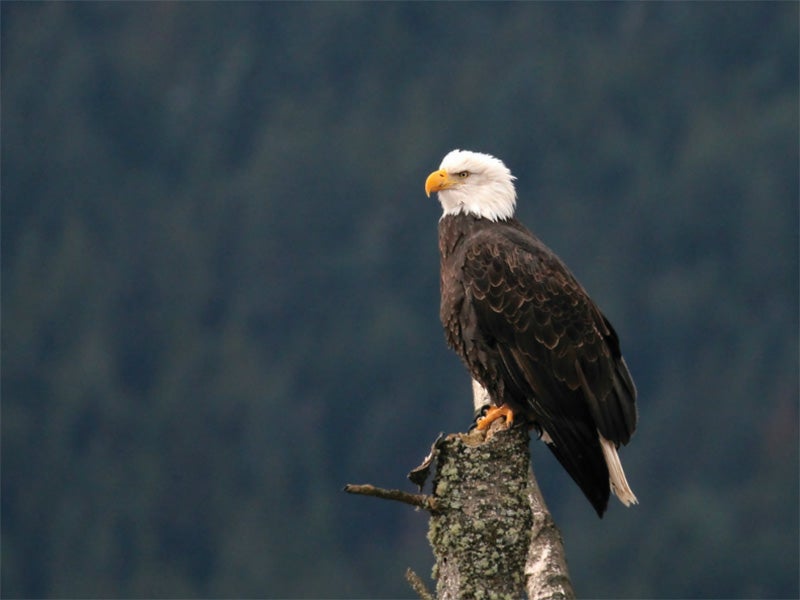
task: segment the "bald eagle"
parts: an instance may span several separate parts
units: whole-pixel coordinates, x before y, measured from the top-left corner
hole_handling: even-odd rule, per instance
[[[618,447],[628,443],[637,425],[636,388],[622,355],[616,331],[562,261],[514,217],[516,202],[515,178],[501,160],[487,154],[454,149],[444,157],[439,169],[431,173],[424,184],[427,196],[436,191],[444,212],[439,222],[441,294],[440,315],[448,345],[461,357],[472,377],[476,394],[489,398],[491,406],[476,426],[483,430],[494,420],[504,416],[509,427],[516,418],[537,430],[540,436],[586,496],[601,518],[606,509],[611,490],[627,506],[638,502],[628,484],[618,456]]]

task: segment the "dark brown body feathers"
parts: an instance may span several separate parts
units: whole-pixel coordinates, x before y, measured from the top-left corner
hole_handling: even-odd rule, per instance
[[[559,258],[515,219],[497,222],[462,214],[443,216],[438,227],[441,258],[441,318],[448,344],[459,354],[474,378],[486,388],[496,404],[506,403],[549,437],[548,446],[602,516],[609,498],[609,473],[599,444],[598,432],[618,446],[628,442],[637,424],[636,390],[620,351],[619,340],[612,326]]]

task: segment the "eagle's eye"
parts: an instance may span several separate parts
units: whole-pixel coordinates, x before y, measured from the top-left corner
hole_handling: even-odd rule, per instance
[[[467,178],[470,174],[470,172],[468,171],[462,171],[457,174],[459,178]]]

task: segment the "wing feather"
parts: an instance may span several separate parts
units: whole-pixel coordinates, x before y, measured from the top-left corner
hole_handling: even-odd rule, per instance
[[[503,373],[512,384],[505,392],[512,403],[526,408],[536,420],[582,420],[593,423],[604,437],[617,445],[627,443],[636,426],[635,388],[619,349],[619,340],[611,325],[575,278],[557,256],[526,230],[509,225],[479,234],[466,243],[462,274],[466,296],[471,302],[480,335],[490,347],[507,347],[512,351],[502,355]]]

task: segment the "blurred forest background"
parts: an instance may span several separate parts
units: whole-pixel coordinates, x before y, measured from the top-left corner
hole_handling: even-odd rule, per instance
[[[798,584],[798,2],[676,3],[5,3],[2,10],[2,588],[4,597],[411,597],[402,573],[409,566],[426,576],[432,563],[425,515],[399,505],[344,495],[347,481],[413,489],[405,479],[439,432],[465,431],[472,417],[469,377],[445,344],[438,319],[437,201],[424,198],[423,179],[455,147],[494,153],[518,175],[519,217],[563,257],[615,324],[640,392],[641,428],[621,456],[641,506],[625,509],[615,501],[602,521],[540,442],[531,442],[537,475],[564,538],[574,583],[580,596],[624,598],[797,598]]]

